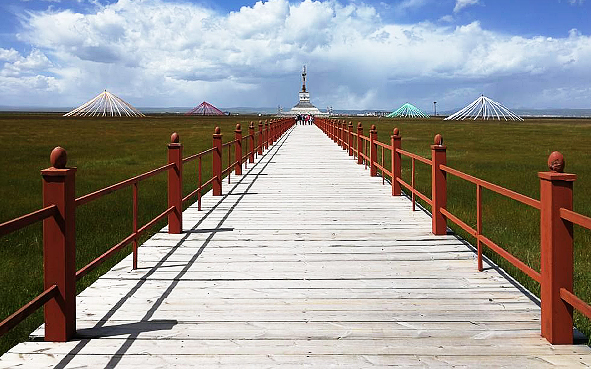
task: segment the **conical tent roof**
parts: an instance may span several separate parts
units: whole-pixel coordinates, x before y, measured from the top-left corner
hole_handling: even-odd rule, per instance
[[[444,119],[445,120],[462,120],[469,118],[475,120],[479,118],[486,120],[491,119],[503,120],[523,121],[523,118],[520,117],[501,104],[483,95],[480,96],[480,97],[464,108]]]
[[[429,118],[424,112],[413,105],[409,103],[406,103],[398,109],[387,115],[386,117],[395,117],[416,118]]]
[[[187,115],[223,115],[224,113],[220,110],[207,102],[203,101],[202,103],[190,111],[184,114]]]
[[[108,116],[112,117],[117,116],[125,116],[142,117],[146,116],[134,107],[115,95],[105,90],[104,91],[89,101],[75,109],[63,115],[66,116]]]

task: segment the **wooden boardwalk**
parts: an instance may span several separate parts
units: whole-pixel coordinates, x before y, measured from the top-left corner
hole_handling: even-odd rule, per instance
[[[296,126],[241,176],[232,176],[232,185],[224,184],[224,197],[204,196],[203,212],[191,207],[184,214],[184,234],[170,235],[163,230],[140,247],[140,269],[131,271],[131,255],[78,296],[77,338],[67,343],[26,342],[18,345],[0,359],[0,367],[116,368],[222,367],[255,368],[280,367],[355,368],[396,366],[405,367],[476,367],[541,368],[557,366],[573,368],[591,366],[591,349],[584,345],[552,346],[540,337],[540,313],[538,305],[494,268],[478,273],[473,251],[453,236],[432,236],[430,218],[421,211],[412,212],[408,199],[390,196],[390,186],[384,186],[313,126]]]

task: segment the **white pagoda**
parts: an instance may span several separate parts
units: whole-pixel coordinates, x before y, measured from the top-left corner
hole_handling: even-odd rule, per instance
[[[302,75],[302,79],[303,83],[302,85],[302,89],[299,93],[299,102],[289,111],[284,113],[284,115],[292,116],[301,115],[326,116],[330,115],[326,112],[322,112],[317,108],[311,104],[310,99],[310,94],[306,88],[306,77],[307,73],[306,71],[306,67],[304,64]]]

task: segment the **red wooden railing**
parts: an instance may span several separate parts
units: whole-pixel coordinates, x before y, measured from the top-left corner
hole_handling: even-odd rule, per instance
[[[564,161],[562,154],[555,152],[551,154],[548,160],[550,171],[537,173],[541,183],[540,201],[467,174],[446,165],[446,149],[441,135],[436,135],[431,149],[432,157],[428,159],[401,149],[401,137],[397,128],[394,129],[390,144],[378,142],[376,127],[372,126],[369,137],[363,135],[363,126],[358,122],[357,133],[353,133],[351,122],[348,126],[342,121],[317,118],[314,123],[333,140],[358,159],[357,163],[370,167],[370,175],[375,176],[380,172],[383,178],[390,177],[393,197],[401,195],[401,186],[410,191],[414,211],[416,196],[431,206],[432,220],[432,234],[443,235],[447,233],[447,220],[450,220],[476,239],[477,243],[477,269],[482,272],[482,245],[486,246],[537,282],[541,284],[541,333],[551,344],[573,344],[573,307],[587,317],[591,319],[591,306],[576,296],[573,292],[573,224],[591,230],[591,218],[572,211],[572,186],[576,176],[572,174],[563,173]],[[514,200],[531,207],[540,210],[541,273],[535,270],[482,234],[482,192],[483,188]],[[447,210],[447,173],[476,185],[476,228],[472,227]],[[431,167],[431,198],[419,191],[415,187],[415,160]],[[402,155],[411,159],[411,184],[406,183],[401,177]],[[384,150],[389,150],[391,157],[391,169],[384,167]],[[382,149],[381,162],[377,160],[378,147]]]
[[[249,127],[249,134],[243,137],[240,125],[236,126],[235,139],[223,144],[221,130],[216,126],[213,136],[213,148],[182,158],[182,146],[177,133],[171,134],[171,142],[168,146],[168,164],[75,199],[75,168],[66,167],[66,150],[57,146],[50,155],[51,167],[42,171],[43,183],[43,208],[15,219],[0,224],[0,237],[43,220],[44,291],[28,303],[0,323],[0,337],[41,307],[45,307],[45,340],[62,342],[70,339],[76,328],[75,316],[76,312],[75,298],[76,282],[96,268],[129,244],[133,242],[133,268],[137,269],[138,247],[137,240],[159,221],[168,216],[168,233],[182,233],[182,205],[197,195],[198,210],[201,210],[201,193],[211,184],[214,197],[221,195],[223,175],[227,174],[229,179],[232,170],[239,176],[242,172],[242,164],[253,163],[256,155],[260,155],[296,123],[292,117],[258,123],[259,131],[255,133],[253,122]],[[75,271],[75,222],[76,208],[114,192],[131,186],[133,190],[133,230],[131,234],[79,270]],[[168,208],[144,225],[138,228],[138,183],[163,172],[168,172]],[[197,188],[182,198],[183,164],[198,159],[198,181]],[[211,153],[213,176],[204,182],[202,176],[202,158]],[[223,148],[227,148],[228,162],[226,167],[222,164]],[[243,156],[243,147],[247,154]]]

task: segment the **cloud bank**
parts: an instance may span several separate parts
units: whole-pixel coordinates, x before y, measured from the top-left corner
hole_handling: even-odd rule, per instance
[[[154,0],[120,0],[110,5],[97,7],[93,14],[81,14],[66,10],[29,13],[23,20],[19,39],[32,47],[26,55],[12,49],[0,49],[0,88],[3,104],[70,106],[80,104],[106,88],[137,106],[192,106],[206,100],[223,107],[244,106],[290,106],[296,103],[302,64],[308,64],[312,102],[322,108],[330,105],[336,109],[393,109],[408,100],[429,111],[433,101],[438,101],[438,110],[453,109],[464,105],[483,93],[511,107],[587,107],[591,98],[591,87],[585,82],[591,80],[591,38],[574,30],[563,38],[532,37],[504,34],[483,29],[479,21],[457,26],[446,23],[399,24],[383,19],[374,7],[360,3],[344,5],[336,1],[307,1],[291,4],[285,0],[269,0],[224,15],[203,6]],[[478,2],[474,0],[457,0],[454,10]]]

